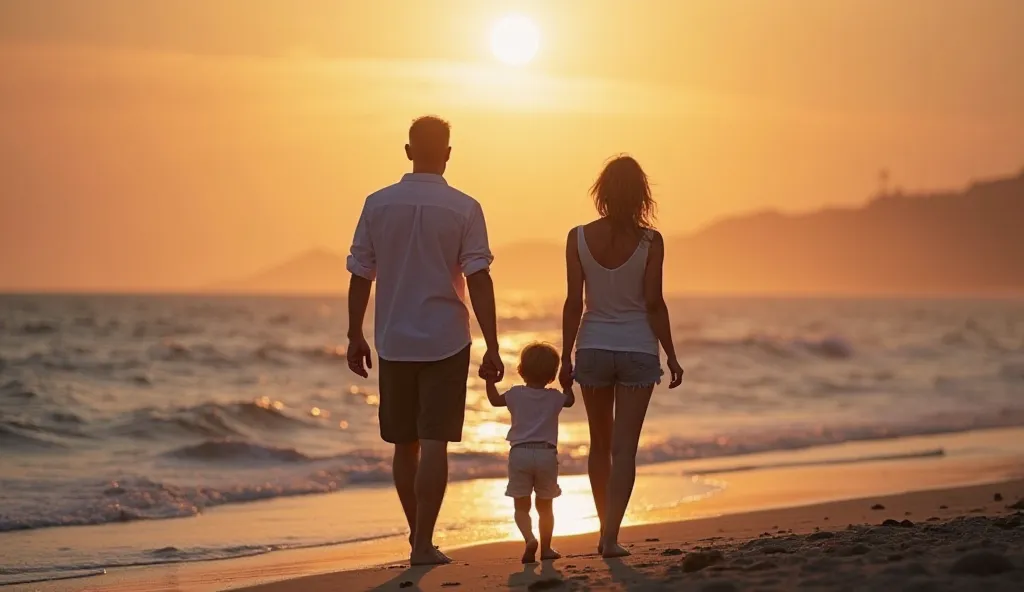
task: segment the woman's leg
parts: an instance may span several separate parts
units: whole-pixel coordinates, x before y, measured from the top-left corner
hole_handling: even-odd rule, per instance
[[[611,468],[608,482],[607,501],[602,542],[604,557],[618,557],[628,555],[627,551],[618,544],[619,530],[634,486],[636,471],[636,457],[639,440],[645,416],[654,387],[626,387],[618,386],[614,397],[615,405],[611,449]]]
[[[588,462],[588,472],[597,513],[603,534],[606,514],[606,497],[611,466],[612,440],[614,405],[614,387],[581,387],[583,399],[587,414],[590,434],[590,442]],[[602,551],[600,544],[598,552]]]

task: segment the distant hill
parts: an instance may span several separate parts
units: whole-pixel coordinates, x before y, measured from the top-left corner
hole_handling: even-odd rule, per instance
[[[796,215],[766,212],[725,219],[688,236],[667,238],[666,288],[668,292],[826,294],[932,294],[1024,294],[1024,171],[1018,176],[974,183],[964,190],[913,195],[883,195],[858,208],[836,208]],[[556,294],[564,290],[564,245],[550,242],[529,242],[497,248],[493,273],[500,289]],[[307,292],[344,291],[347,282],[343,256],[315,250],[248,280],[232,284],[241,291]]]
[[[219,283],[208,288],[207,291],[222,293],[249,293],[272,294],[313,293],[318,294],[343,293],[348,289],[348,275],[345,268],[345,257],[324,249],[315,249],[303,253],[287,261],[252,276]]]

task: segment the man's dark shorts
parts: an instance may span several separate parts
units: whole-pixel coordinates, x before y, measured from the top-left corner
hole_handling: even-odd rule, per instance
[[[379,360],[379,379],[380,395],[379,418],[381,438],[391,444],[408,443],[423,439],[456,442],[461,441],[465,409],[470,358],[470,345],[455,355],[441,360],[428,362],[414,362]]]

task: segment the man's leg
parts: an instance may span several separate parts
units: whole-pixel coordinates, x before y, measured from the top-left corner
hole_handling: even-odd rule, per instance
[[[413,544],[416,523],[417,507],[415,485],[419,462],[419,441],[409,443],[395,444],[393,463],[393,479],[410,531],[409,540],[411,546]]]
[[[435,440],[420,440],[421,455],[414,485],[416,503],[413,545],[410,561],[412,565],[422,565],[448,563],[449,559],[434,547],[432,538],[437,519],[446,489],[448,476],[447,449],[447,442]]]
[[[415,492],[417,501],[415,534],[411,559],[412,564],[430,564],[447,563],[451,560],[433,546],[434,529],[446,489],[448,476],[447,443],[461,441],[465,407],[470,351],[468,345],[464,350],[448,358],[435,362],[425,363],[418,377],[418,406],[417,429],[420,446],[420,457],[415,484]]]
[[[418,415],[416,411],[418,404],[418,375],[421,368],[420,364],[408,362],[395,362],[379,358],[379,406],[378,413],[381,438],[394,445],[393,470],[394,484],[410,529],[409,542],[413,544],[416,520],[416,501],[415,484],[419,461],[419,447],[417,427]]]

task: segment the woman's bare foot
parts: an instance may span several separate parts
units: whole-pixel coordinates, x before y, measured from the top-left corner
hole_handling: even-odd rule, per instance
[[[606,543],[602,541],[602,550],[601,555],[605,558],[613,558],[629,556],[631,553],[617,543]]]
[[[451,559],[437,548],[435,547],[423,552],[413,552],[410,557],[410,566],[435,565],[451,564]]]
[[[542,561],[547,560],[552,560],[562,558],[561,554],[554,550],[550,548],[541,551],[540,557]]]
[[[538,540],[533,540],[531,541],[527,541],[522,559],[522,564],[530,564],[536,562],[536,555],[539,545]]]

